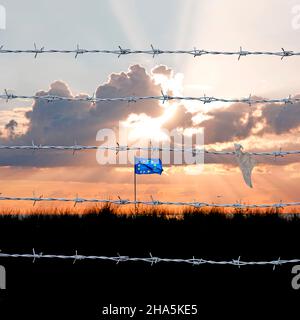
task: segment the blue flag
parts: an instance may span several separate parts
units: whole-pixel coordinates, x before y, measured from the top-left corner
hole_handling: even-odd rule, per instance
[[[163,171],[162,163],[160,159],[155,159],[139,158],[135,158],[135,164],[134,166],[135,174],[161,174]]]

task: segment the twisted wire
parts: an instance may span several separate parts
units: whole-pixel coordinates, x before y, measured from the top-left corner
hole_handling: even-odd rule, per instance
[[[35,144],[33,141],[31,145],[0,145],[0,150],[27,150],[36,151],[40,150],[73,151],[73,153],[78,151],[99,150],[119,152],[138,151],[163,152],[180,152],[196,154],[221,155],[236,155],[236,151],[224,151],[208,150],[201,148],[183,148],[161,147],[156,146],[146,147],[132,146],[134,147],[117,145],[115,146],[110,146],[78,145],[77,144],[68,146],[60,145],[47,145]],[[257,152],[259,151],[247,152],[251,155],[260,156],[266,156],[283,157],[289,155],[296,155],[300,154],[300,150],[296,150],[284,151],[280,148],[279,150],[271,151],[267,151]]]
[[[67,97],[52,95],[18,95],[13,93],[9,93],[5,88],[4,94],[0,94],[0,99],[8,101],[17,99],[24,100],[33,100],[44,101],[48,103],[60,101],[69,102],[88,102],[94,104],[101,102],[123,102],[132,103],[140,101],[151,100],[156,100],[161,101],[164,103],[168,101],[196,101],[201,102],[204,104],[216,102],[229,103],[244,103],[249,105],[258,104],[272,104],[276,103],[289,104],[300,102],[300,97],[292,97],[290,94],[289,97],[281,98],[274,98],[270,99],[264,98],[254,98],[250,95],[245,98],[226,98],[210,96],[205,95],[196,97],[192,96],[174,96],[166,94],[162,91],[160,96],[137,96],[115,97],[110,98],[106,97],[98,97],[94,94],[91,96],[87,96]]]
[[[32,54],[36,59],[39,55],[50,54],[72,54],[76,59],[79,55],[92,54],[108,54],[115,55],[119,57],[127,55],[139,55],[141,54],[150,55],[154,58],[160,55],[187,55],[195,57],[206,56],[210,55],[213,56],[237,56],[239,61],[241,57],[252,56],[276,56],[282,59],[295,56],[299,56],[300,52],[296,52],[291,50],[286,50],[282,48],[278,51],[254,51],[244,50],[241,46],[239,50],[231,51],[222,51],[199,49],[195,48],[188,50],[172,50],[168,49],[166,50],[155,48],[152,44],[148,50],[140,50],[124,48],[118,45],[118,49],[113,50],[105,49],[91,49],[81,48],[78,44],[75,49],[47,49],[43,46],[39,48],[34,42],[34,47],[31,49],[5,49],[4,46],[0,46],[0,54]]]
[[[163,205],[186,206],[197,208],[213,207],[218,208],[250,209],[271,208],[278,208],[293,207],[300,206],[300,202],[282,202],[271,204],[253,204],[233,203],[223,204],[202,202],[192,201],[194,202],[166,201],[155,200],[152,196],[150,201],[143,201],[139,200],[135,201],[126,199],[119,198],[115,200],[109,199],[85,198],[78,197],[74,198],[54,197],[44,197],[42,196],[38,197],[34,195],[31,197],[15,197],[6,196],[0,195],[0,201],[28,201],[33,202],[34,206],[38,202],[69,202],[74,203],[74,207],[79,203],[100,203],[104,204],[125,205],[152,205],[156,206]]]
[[[50,254],[36,253],[35,249],[33,249],[32,253],[26,253],[22,254],[18,253],[8,253],[0,252],[0,258],[11,258],[15,259],[19,258],[24,259],[32,259],[33,263],[41,259],[72,260],[73,264],[77,261],[89,260],[108,261],[117,263],[117,264],[125,262],[143,263],[147,263],[153,266],[154,264],[163,263],[179,264],[200,265],[228,265],[240,267],[243,266],[265,266],[272,265],[274,270],[276,266],[290,264],[295,264],[300,263],[300,259],[282,259],[280,258],[272,260],[258,261],[243,261],[240,256],[236,259],[228,260],[219,260],[219,261],[207,259],[193,257],[189,259],[179,258],[172,258],[158,257],[154,256],[150,253],[148,257],[133,257],[117,255],[115,256],[106,256],[84,255],[80,255],[76,249],[75,255]]]

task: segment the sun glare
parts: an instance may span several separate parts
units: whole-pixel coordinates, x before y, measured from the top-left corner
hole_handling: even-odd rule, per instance
[[[177,109],[180,103],[173,101],[168,101],[164,103],[160,102],[162,113],[159,117],[152,118],[144,113],[138,114],[130,114],[127,119],[123,124],[128,130],[128,141],[136,141],[137,139],[144,140],[152,140],[158,142],[168,141],[169,137],[164,128],[164,124],[175,116],[176,116]],[[168,77],[164,75],[160,74],[152,74],[153,79],[155,80],[156,84],[159,84],[164,92],[172,92],[172,95],[182,95],[183,85],[183,75],[179,73],[174,75],[172,74]]]

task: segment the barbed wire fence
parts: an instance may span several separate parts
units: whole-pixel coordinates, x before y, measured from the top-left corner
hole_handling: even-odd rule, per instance
[[[111,54],[116,56],[119,58],[126,55],[138,55],[142,54],[146,55],[150,55],[154,58],[160,55],[173,55],[171,54],[187,55],[195,57],[206,56],[210,55],[215,56],[237,56],[239,61],[241,57],[252,56],[274,56],[281,57],[281,60],[288,57],[300,56],[300,52],[295,52],[290,50],[286,50],[282,47],[280,51],[251,51],[245,50],[241,47],[235,51],[221,51],[198,49],[195,47],[190,50],[165,50],[156,48],[151,44],[150,49],[146,50],[139,50],[123,48],[119,45],[117,50],[99,49],[89,49],[81,48],[79,45],[74,49],[69,50],[65,49],[47,49],[43,46],[39,48],[34,42],[34,47],[31,49],[5,49],[3,45],[0,48],[0,54],[33,54],[36,59],[39,55],[48,54],[72,54],[76,59],[79,55],[90,54]]]
[[[166,94],[162,91],[160,96],[138,96],[116,97],[96,97],[95,93],[91,96],[68,97],[52,95],[19,95],[12,93],[5,89],[3,94],[0,95],[0,99],[8,101],[20,99],[21,100],[31,100],[44,101],[48,103],[60,101],[69,102],[87,102],[93,104],[101,102],[119,102],[134,103],[139,101],[152,100],[156,100],[161,101],[164,103],[168,101],[196,101],[201,102],[205,104],[216,102],[229,103],[242,103],[250,105],[259,104],[274,104],[278,103],[285,104],[292,104],[300,102],[300,97],[292,97],[290,94],[289,97],[283,98],[274,98],[270,99],[262,98],[254,98],[250,93],[249,97],[243,98],[226,98],[210,96],[203,95],[198,97],[188,96],[174,96]]]
[[[142,263],[147,263],[152,266],[159,263],[181,264],[185,264],[194,266],[203,265],[225,265],[241,267],[246,266],[273,266],[273,271],[278,266],[289,264],[295,264],[300,263],[300,259],[282,259],[279,257],[278,259],[265,261],[247,261],[241,260],[240,255],[237,259],[227,260],[221,260],[219,261],[207,259],[193,257],[189,259],[175,258],[169,258],[159,257],[153,256],[151,252],[148,257],[133,257],[117,255],[115,256],[105,256],[83,255],[78,254],[78,250],[75,250],[75,255],[62,255],[50,254],[36,253],[34,248],[31,253],[26,253],[22,254],[18,253],[5,253],[0,251],[0,258],[11,258],[32,259],[33,264],[36,260],[45,259],[68,260],[72,260],[74,265],[78,261],[89,260],[96,261],[108,261],[117,263],[117,264],[125,262]]]
[[[36,151],[40,150],[61,151],[73,151],[73,153],[79,151],[97,150],[112,151],[117,153],[121,152],[136,151],[165,152],[180,152],[196,154],[219,155],[229,155],[233,156],[238,153],[235,151],[227,151],[207,150],[203,148],[178,148],[154,146],[149,147],[129,146],[123,146],[118,144],[115,146],[107,146],[99,145],[101,146],[89,145],[71,145],[67,146],[63,145],[49,145],[35,144],[33,140],[31,145],[0,145],[0,150],[27,150]],[[281,147],[278,151],[260,151],[247,152],[248,154],[256,156],[266,156],[283,157],[289,155],[300,155],[300,150],[295,150],[283,151]]]
[[[143,201],[139,200],[135,201],[126,199],[119,198],[115,200],[107,199],[85,198],[78,197],[74,198],[67,198],[59,197],[61,198],[37,196],[27,197],[14,197],[4,196],[0,195],[0,201],[28,201],[33,202],[34,206],[38,202],[68,202],[74,203],[74,207],[79,203],[100,203],[104,204],[125,205],[142,205],[161,206],[159,205],[187,206],[197,208],[203,208],[207,207],[222,208],[249,209],[273,208],[277,208],[293,207],[300,206],[300,202],[282,202],[271,204],[249,204],[235,203],[223,204],[202,202],[192,201],[194,202],[166,201],[155,200],[152,196],[150,201]]]

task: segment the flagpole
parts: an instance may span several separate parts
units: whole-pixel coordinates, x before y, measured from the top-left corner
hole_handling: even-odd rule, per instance
[[[136,162],[136,158],[134,155],[134,194],[135,210],[135,215],[137,212],[137,205],[136,203],[137,199],[136,192],[137,194],[136,181],[137,183],[136,178],[136,172],[135,168]]]
[[[137,207],[136,200],[137,202],[136,191],[137,193],[136,184],[136,178],[135,167],[134,170],[134,194],[135,208],[135,213],[137,213]]]

